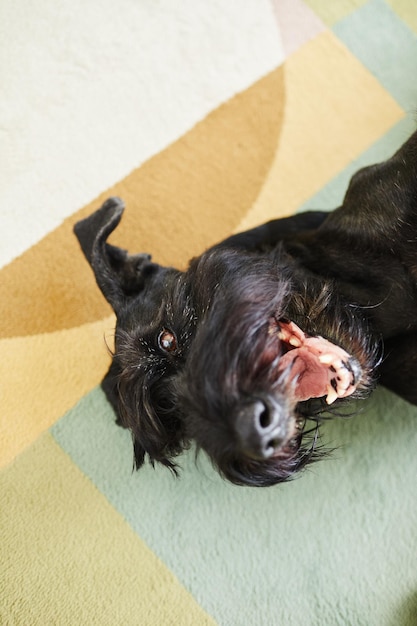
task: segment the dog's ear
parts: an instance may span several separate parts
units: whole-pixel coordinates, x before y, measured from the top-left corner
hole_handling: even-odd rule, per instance
[[[130,255],[124,250],[107,243],[107,239],[120,222],[124,209],[124,202],[118,198],[109,198],[96,212],[75,224],[74,230],[85,256],[93,269],[97,283],[105,297],[117,314],[131,296],[136,295],[143,287],[146,279],[157,266],[151,262],[151,257],[147,254]]]

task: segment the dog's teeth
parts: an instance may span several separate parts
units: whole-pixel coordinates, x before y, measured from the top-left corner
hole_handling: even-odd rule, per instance
[[[318,356],[318,361],[319,359],[320,363],[325,364],[327,365],[332,363],[334,359],[334,356],[331,354],[323,354]]]
[[[301,341],[294,336],[289,339],[290,346],[291,345],[296,348],[298,348],[302,346]]]
[[[283,331],[279,331],[277,335],[280,340],[285,341],[287,337],[285,333]]]
[[[326,402],[329,406],[330,405],[338,398],[338,395],[336,391],[329,385],[327,389],[327,393]]]
[[[296,426],[297,430],[301,431],[304,429],[305,423],[305,419],[302,417],[298,417],[296,420]]]

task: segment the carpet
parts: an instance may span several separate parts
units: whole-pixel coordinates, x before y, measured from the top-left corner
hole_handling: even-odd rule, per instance
[[[380,387],[354,418],[327,423],[322,438],[337,451],[292,483],[261,490],[237,487],[222,481],[202,454],[196,464],[193,449],[181,456],[182,477],[176,481],[164,467],[133,473],[130,435],[118,427],[98,385],[108,366],[114,319],[72,234],[73,224],[111,195],[122,196],[128,209],[112,241],[134,252],[150,252],[157,262],[184,268],[190,258],[223,237],[275,217],[311,208],[332,209],[340,204],[350,176],[358,167],[388,158],[415,129],[417,100],[417,5],[408,0],[242,0],[121,1],[40,0],[36,3],[3,0],[0,5],[1,54],[0,285],[0,396],[0,623],[6,625],[155,625],[400,626],[417,625],[417,409]]]

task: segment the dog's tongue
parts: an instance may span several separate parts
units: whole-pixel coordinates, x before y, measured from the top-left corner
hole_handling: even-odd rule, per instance
[[[331,404],[338,398],[347,397],[355,391],[358,380],[357,372],[358,366],[352,357],[340,347],[321,337],[308,337],[294,322],[280,322],[279,336],[288,350],[280,359],[279,372],[288,369],[290,378],[295,381],[295,400],[302,401],[312,398],[326,397],[326,403]]]

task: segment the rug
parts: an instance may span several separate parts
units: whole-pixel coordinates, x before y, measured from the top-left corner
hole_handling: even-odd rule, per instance
[[[327,423],[322,438],[337,451],[291,483],[265,489],[237,487],[222,481],[203,454],[195,462],[194,449],[180,456],[181,476],[177,481],[167,470],[148,466],[134,473],[130,435],[118,427],[98,384],[108,367],[114,327],[114,315],[99,291],[72,232],[73,225],[111,195],[122,196],[128,208],[112,242],[133,252],[150,252],[157,262],[185,268],[189,259],[223,237],[273,218],[312,208],[331,210],[340,205],[351,174],[361,166],[388,158],[415,129],[417,100],[417,5],[409,0],[241,0],[121,1],[40,0],[36,3],[3,0],[0,5],[1,52],[0,288],[1,326],[0,397],[0,623],[6,625],[150,625],[405,626],[417,624],[417,409],[380,387],[354,418]]]

